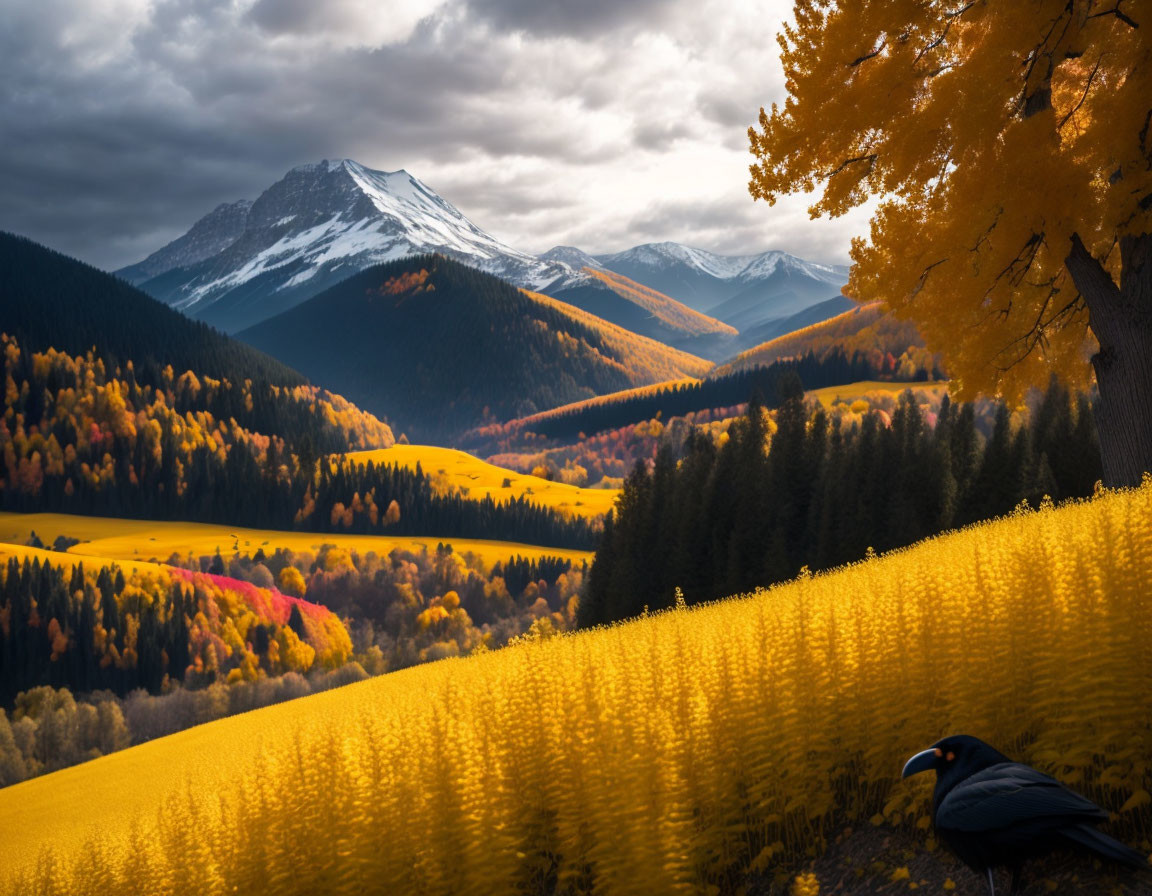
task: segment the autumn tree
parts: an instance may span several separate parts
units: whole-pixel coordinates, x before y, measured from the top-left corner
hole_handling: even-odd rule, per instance
[[[869,239],[854,240],[848,293],[859,300],[881,300],[895,315],[918,323],[929,348],[945,353],[960,398],[981,392],[1013,398],[1057,372],[1081,387],[1089,381],[1089,357],[1100,395],[1095,407],[1107,485],[1133,484],[1152,466],[1152,80],[1149,4],[1130,0],[865,0],[797,0],[794,20],[779,37],[789,97],[751,127],[751,195],[772,202],[782,193],[820,191],[810,214],[835,216],[878,196]]]

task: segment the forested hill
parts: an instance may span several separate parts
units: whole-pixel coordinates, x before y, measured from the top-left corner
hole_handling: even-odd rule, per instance
[[[439,256],[416,256],[367,269],[299,306],[240,334],[242,339],[290,363],[374,413],[387,415],[397,427],[422,438],[442,438],[486,420],[508,419],[588,397],[674,377],[701,374],[709,363],[638,336],[641,346],[631,345],[613,335],[615,328],[556,303],[537,301],[500,279]]]
[[[740,369],[721,376],[695,380],[681,380],[601,397],[552,409],[532,416],[472,430],[462,436],[462,444],[482,452],[508,438],[529,434],[551,440],[567,441],[653,419],[666,420],[697,411],[732,407],[745,404],[755,395],[767,408],[778,405],[777,385],[787,373],[797,374],[806,389],[816,389],[881,378],[892,379],[893,368],[884,366],[884,359],[874,359],[858,351],[850,356],[836,349],[819,359],[811,352],[801,357],[780,360],[766,366]],[[912,371],[911,380],[927,381],[935,371],[920,369]]]
[[[93,349],[111,368],[133,362],[136,380],[156,386],[162,369],[170,364],[178,376],[185,370],[239,384],[248,379],[280,386],[301,386],[306,380],[296,370],[199,322],[191,320],[116,277],[12,233],[0,232],[0,329],[28,351],[52,349],[79,356]]]

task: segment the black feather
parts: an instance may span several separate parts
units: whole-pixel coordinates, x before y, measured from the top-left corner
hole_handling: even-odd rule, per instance
[[[1150,866],[1145,856],[1114,839],[1089,826],[1079,825],[1062,830],[1061,835],[1078,846],[1086,849],[1102,858],[1122,864],[1137,870],[1149,870]]]

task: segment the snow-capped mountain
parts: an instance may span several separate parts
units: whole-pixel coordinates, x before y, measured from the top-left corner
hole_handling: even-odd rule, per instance
[[[454,206],[407,171],[376,171],[347,158],[297,166],[255,199],[221,205],[193,225],[187,233],[140,262],[116,273],[154,296],[191,316],[233,333],[280,314],[369,266],[415,254],[438,252],[527,289],[550,294],[633,331],[695,353],[719,358],[734,347],[733,331],[759,330],[837,294],[847,275],[844,269],[808,263],[780,252],[728,257],[673,243],[646,244],[617,254],[594,257],[573,246],[559,246],[538,257],[515,249],[480,229]],[[636,284],[664,295],[645,294]],[[603,275],[607,270],[628,280]]]
[[[475,226],[456,208],[406,171],[385,172],[370,169],[350,159],[323,161],[294,168],[253,201],[221,206],[196,223],[187,234],[140,262],[117,273],[172,306],[232,333],[286,310],[368,266],[418,253],[438,252],[498,276],[517,285],[540,291],[556,290],[586,283],[587,276],[565,263],[541,258],[511,248]]]
[[[598,270],[603,270],[604,266],[597,258],[576,247],[568,246],[557,246],[539,256],[541,260],[565,264],[578,271],[586,267]]]
[[[761,326],[772,320],[785,318],[839,294],[841,287],[847,282],[848,268],[841,266],[816,264],[779,251],[770,251],[757,255],[725,256],[671,242],[639,245],[620,253],[597,256],[597,260],[606,268],[635,280],[723,321],[742,331]]]

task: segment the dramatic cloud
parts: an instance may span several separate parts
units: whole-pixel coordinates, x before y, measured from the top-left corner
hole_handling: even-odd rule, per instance
[[[747,130],[761,106],[783,97],[774,36],[790,7],[784,0],[732,4],[722,0],[598,0],[577,4],[551,0],[233,0],[39,0],[0,5],[0,111],[6,136],[0,147],[0,228],[22,233],[109,269],[137,260],[182,232],[219,202],[255,196],[295,164],[349,156],[378,169],[407,168],[452,201],[482,227],[515,246],[537,252],[570,243],[594,252],[615,251],[643,241],[670,239],[733,254],[779,247],[818,261],[846,261],[849,236],[863,230],[864,216],[809,223],[803,197],[788,198],[773,209],[748,197]]]

